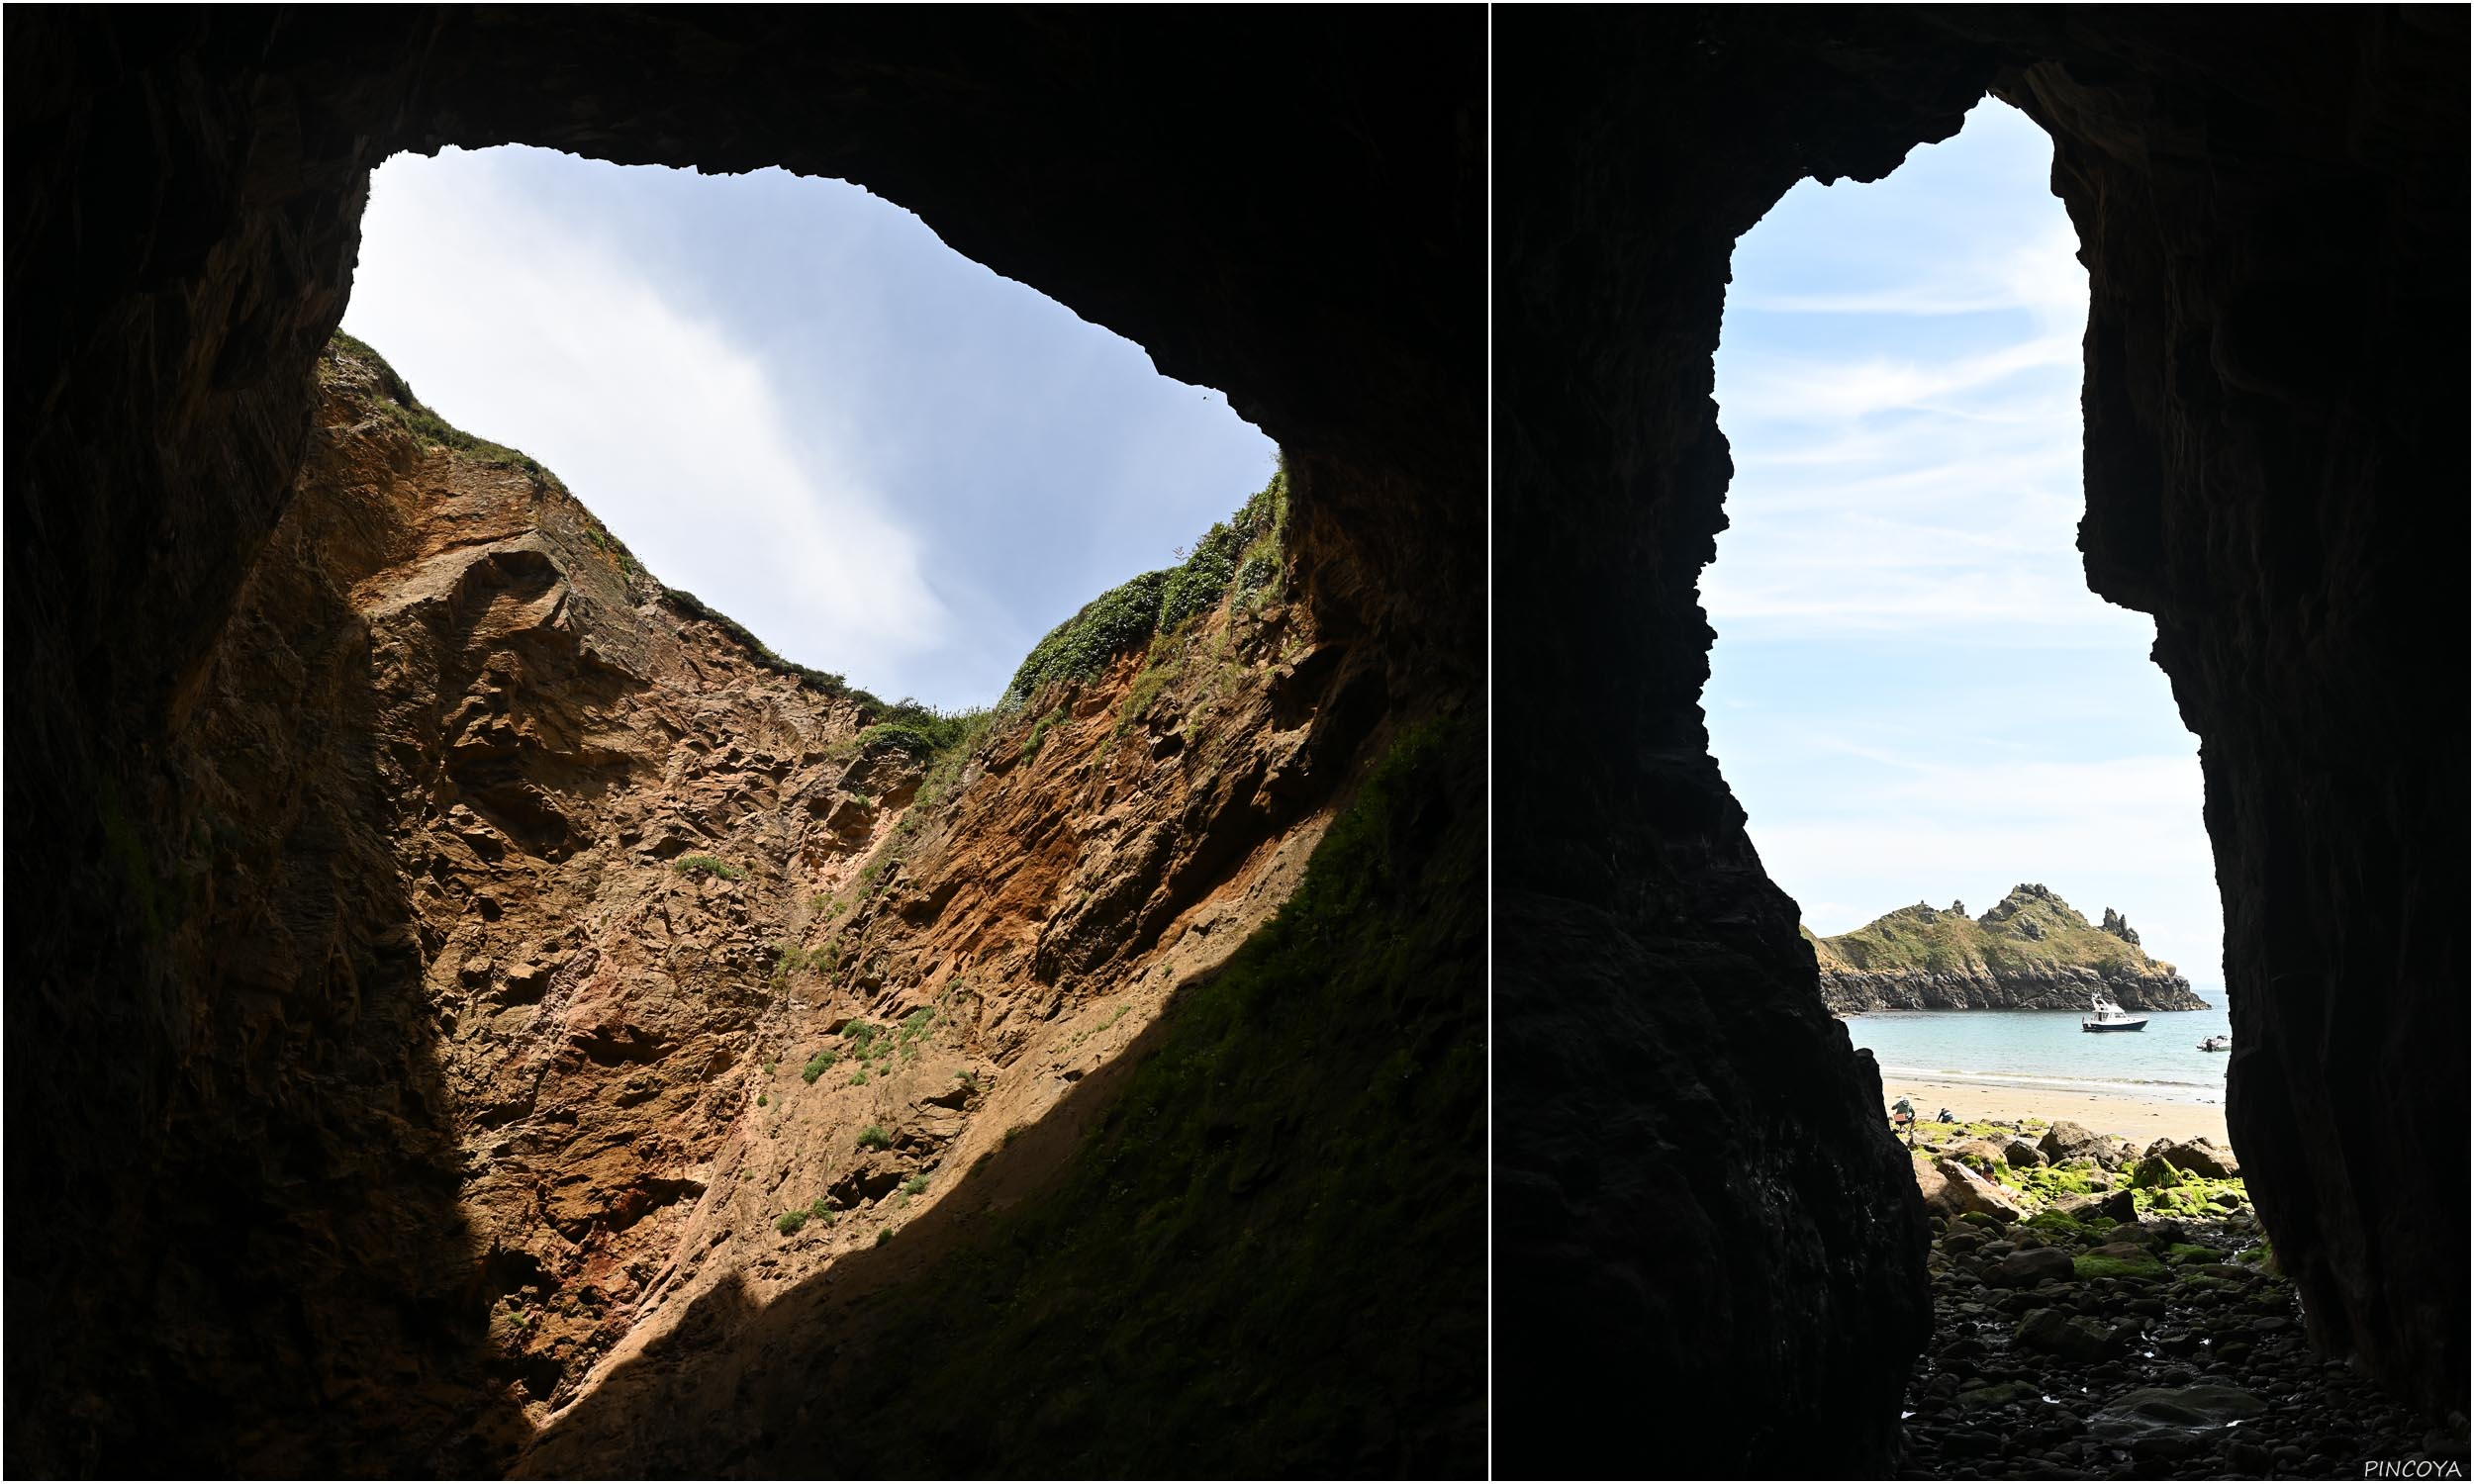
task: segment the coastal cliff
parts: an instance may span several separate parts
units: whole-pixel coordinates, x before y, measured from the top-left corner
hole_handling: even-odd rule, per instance
[[[694,1354],[784,1345],[754,1338],[768,1308],[825,1275],[892,1325],[921,1305],[898,1280],[1007,1211],[1042,1213],[1061,1232],[1108,1209],[1057,1191],[1138,1068],[1173,1044],[1187,986],[1232,976],[1229,961],[1296,892],[1366,755],[1396,751],[1367,650],[1326,641],[1290,584],[1285,474],[1198,541],[1189,561],[1104,594],[1045,638],[993,710],[952,714],[879,697],[782,658],[701,600],[663,585],[545,468],[441,422],[371,349],[340,335],[321,363],[317,432],[291,504],[184,710],[174,768],[197,788],[181,889],[156,914],[187,974],[225,1007],[200,1053],[238,1081],[241,1043],[281,1041],[279,1095],[329,1087],[340,1110],[280,1140],[280,1187],[308,1241],[258,1243],[233,1264],[291,1306],[238,1320],[251,1345],[274,1351],[298,1323],[371,1363],[337,1362],[323,1396],[266,1386],[231,1399],[236,1433],[214,1448],[249,1472],[325,1472],[333,1438],[450,1473],[539,1468],[711,1446],[674,1411],[621,1418],[596,1394],[618,1367],[636,1391],[665,1379],[690,1315]],[[250,1367],[205,1354],[190,1385],[249,1384]],[[1213,1130],[1254,1128],[1221,1083]],[[1267,1132],[1245,1190],[1278,1185]],[[902,1372],[926,1396],[937,1384],[923,1359]],[[163,1323],[201,1333],[207,1320],[183,1308]],[[1456,1082],[1475,1107],[1475,1060]]]
[[[1921,903],[1896,910],[1854,932],[1826,939],[1802,930],[1816,957],[1824,1002],[1836,1012],[1889,1009],[2080,1009],[2099,992],[2134,1010],[2188,1010],[2209,1008],[2172,965],[2146,956],[2126,919],[2109,907],[2095,926],[2062,898],[2040,883],[2022,883],[1982,916],[1970,918],[1959,901],[1943,910]]]

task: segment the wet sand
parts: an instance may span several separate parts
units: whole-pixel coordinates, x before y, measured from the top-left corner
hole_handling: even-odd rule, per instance
[[[1961,1120],[2041,1118],[2050,1121],[2070,1121],[2097,1132],[2119,1135],[2141,1145],[2160,1137],[2189,1138],[2206,1136],[2220,1146],[2231,1148],[2222,1105],[2142,1099],[2032,1086],[2007,1086],[1885,1075],[1883,1079],[1884,1108],[1903,1095],[1910,1098],[1925,1119],[1945,1107]]]

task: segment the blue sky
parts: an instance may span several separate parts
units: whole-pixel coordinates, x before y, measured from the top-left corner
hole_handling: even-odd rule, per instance
[[[375,173],[345,328],[382,351],[428,405],[466,431],[523,449],[555,470],[656,575],[730,613],[784,654],[878,692],[955,706],[991,702],[1040,635],[1107,588],[1157,566],[1263,486],[1277,450],[1215,392],[1161,378],[1139,346],[947,248],[918,218],[854,186],[769,170],[736,177],[604,163],[528,147],[395,156]]]
[[[1718,635],[1704,703],[1716,758],[1746,809],[1760,856],[1818,933],[1840,933],[1918,899],[1981,912],[2018,881],[2044,881],[2093,918],[2109,905],[2127,913],[2147,947],[2206,989],[2222,985],[2221,914],[2202,817],[2197,751],[2152,661],[2153,621],[2088,593],[2074,537],[2083,509],[2079,397],[2087,287],[2067,216],[2048,190],[2050,142],[2023,114],[1987,99],[1953,139],[1918,150],[1886,181],[1799,184],[1738,244],[1717,370],[1717,403],[1738,468],[1703,600]]]

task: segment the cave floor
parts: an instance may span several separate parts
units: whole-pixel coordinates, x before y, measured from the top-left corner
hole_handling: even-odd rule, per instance
[[[1936,1328],[1907,1388],[1899,1478],[2466,1478],[2464,1419],[2435,1431],[2348,1363],[2319,1357],[2307,1341],[2294,1289],[2265,1258],[2255,1217],[2237,1210],[2220,1220],[2143,1222],[2099,1228],[2010,1226],[1976,1216],[1952,1219],[1937,1234],[1931,1258]]]

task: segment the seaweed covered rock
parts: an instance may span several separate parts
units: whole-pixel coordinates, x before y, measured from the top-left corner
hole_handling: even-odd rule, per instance
[[[2038,1143],[2040,1149],[2049,1162],[2057,1164],[2073,1159],[2086,1158],[2106,1162],[2114,1148],[2114,1142],[2109,1136],[2098,1134],[2068,1120],[2056,1120]]]
[[[1929,1212],[1945,1216],[1985,1215],[2006,1223],[2023,1219],[2028,1213],[2015,1197],[1956,1159],[1942,1156],[1931,1159],[1917,1159],[1913,1162],[1918,1186]]]

